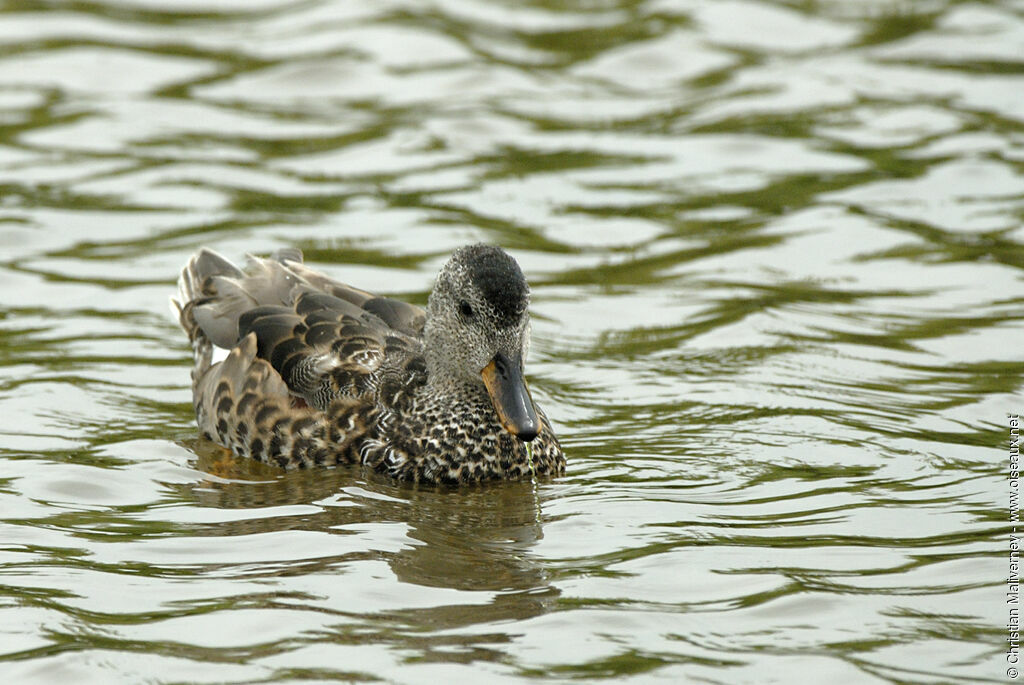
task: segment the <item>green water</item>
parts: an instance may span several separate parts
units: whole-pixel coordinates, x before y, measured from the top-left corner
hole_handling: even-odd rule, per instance
[[[1023,411],[1024,199],[1024,6],[1019,2],[776,1],[328,2],[120,0],[0,3],[0,680],[6,683],[518,682],[883,683],[1007,682],[1008,413]],[[313,265],[363,288],[424,302],[437,269],[456,246],[482,240],[507,246],[532,281],[534,336],[527,373],[570,458],[564,479],[453,490],[410,489],[354,469],[294,473],[234,462],[197,437],[190,406],[188,344],[167,313],[177,271],[204,244],[233,258],[298,245]]]

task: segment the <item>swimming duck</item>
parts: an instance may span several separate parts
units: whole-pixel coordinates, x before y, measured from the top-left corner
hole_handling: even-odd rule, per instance
[[[357,462],[401,480],[449,484],[563,474],[566,460],[545,413],[534,404],[522,372],[529,343],[529,287],[517,262],[502,249],[485,244],[458,248],[440,271],[425,309],[342,284],[304,265],[301,251],[287,248],[266,259],[250,257],[247,273],[207,247],[193,255],[181,273],[173,308],[194,349],[193,402],[202,435],[242,456],[288,468],[307,468]]]

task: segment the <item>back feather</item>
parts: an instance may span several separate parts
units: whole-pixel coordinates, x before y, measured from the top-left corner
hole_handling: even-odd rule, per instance
[[[313,407],[324,410],[339,397],[362,397],[378,388],[382,363],[389,359],[400,365],[419,352],[425,315],[421,308],[390,298],[386,298],[343,284],[304,266],[299,249],[281,250],[266,260],[249,256],[247,272],[243,272],[217,253],[204,247],[190,260],[179,278],[179,301],[173,301],[181,324],[193,342],[196,364],[193,374],[195,383],[212,364],[212,347],[230,349],[252,333],[256,342],[255,356],[270,363],[291,394]]]

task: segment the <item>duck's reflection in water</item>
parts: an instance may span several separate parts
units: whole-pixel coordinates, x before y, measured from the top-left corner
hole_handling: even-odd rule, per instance
[[[305,530],[347,535],[363,524],[404,524],[406,539],[392,551],[362,550],[319,560],[316,565],[328,566],[368,559],[385,559],[400,582],[445,589],[497,592],[493,603],[520,617],[544,613],[559,594],[549,583],[547,570],[531,555],[531,549],[543,536],[544,486],[527,481],[464,487],[417,487],[393,482],[354,467],[328,470],[284,472],[252,461],[233,457],[209,443],[188,445],[199,455],[197,468],[216,477],[181,487],[181,493],[201,506],[222,509],[253,509],[254,517],[201,525],[194,533],[215,536],[239,536],[287,530]],[[303,512],[268,516],[258,510],[307,504]],[[309,559],[293,560],[309,573]]]

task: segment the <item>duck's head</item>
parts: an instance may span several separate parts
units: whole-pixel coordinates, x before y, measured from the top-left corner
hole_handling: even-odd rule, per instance
[[[432,383],[485,387],[502,426],[509,432],[526,442],[533,440],[541,429],[537,413],[523,376],[523,367],[529,344],[529,288],[519,265],[502,248],[480,244],[458,249],[441,270],[429,298],[424,332],[428,372]]]

